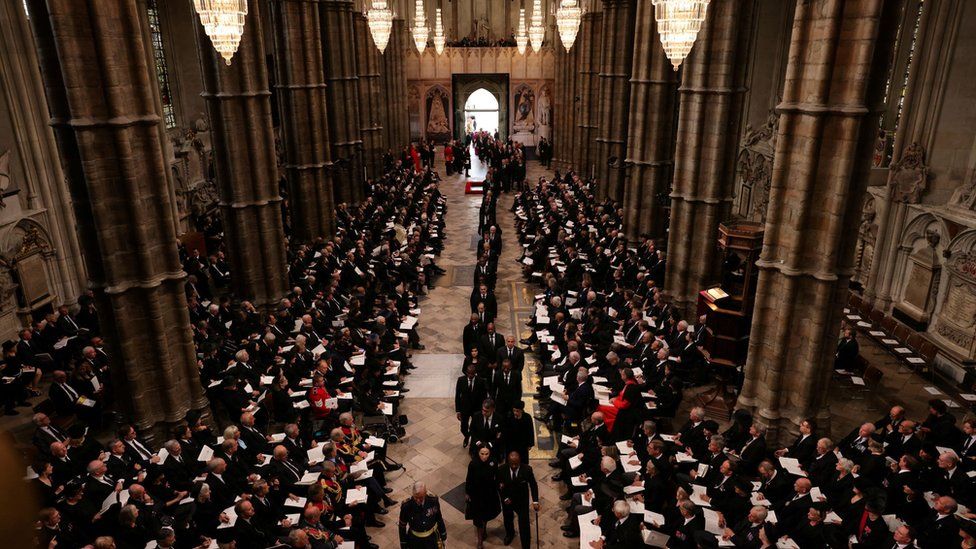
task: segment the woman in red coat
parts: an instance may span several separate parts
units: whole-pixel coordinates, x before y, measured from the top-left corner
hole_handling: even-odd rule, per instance
[[[450,143],[446,143],[444,149],[444,155],[447,175],[449,176],[453,174],[453,164],[454,158],[453,149]]]
[[[598,409],[603,413],[605,424],[616,440],[625,440],[630,438],[640,417],[641,394],[640,389],[631,368],[624,368],[621,372],[621,376],[624,382],[624,386],[612,401],[610,405],[601,405]]]

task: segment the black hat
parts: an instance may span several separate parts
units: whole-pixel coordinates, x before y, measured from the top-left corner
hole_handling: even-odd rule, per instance
[[[515,409],[523,410],[523,412],[525,408],[525,404],[524,401],[520,400],[521,401],[516,402],[513,407]]]
[[[74,423],[67,431],[68,437],[73,439],[77,439],[82,438],[87,434],[87,428],[83,424],[79,423]]]
[[[879,499],[873,499],[868,501],[865,505],[865,509],[870,513],[883,514],[885,506],[883,500]]]
[[[5,354],[16,347],[16,343],[11,340],[7,340],[2,343],[2,349]]]
[[[705,420],[702,424],[703,429],[708,431],[714,433],[718,432],[719,428],[719,424],[713,420]]]

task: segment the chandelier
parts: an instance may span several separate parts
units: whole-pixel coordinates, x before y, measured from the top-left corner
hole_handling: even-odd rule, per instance
[[[689,54],[704,21],[709,0],[652,0],[661,41],[666,54],[671,61],[675,72]]]
[[[525,8],[520,8],[518,29],[515,38],[519,54],[523,55],[525,54],[529,39],[525,23]]]
[[[429,37],[429,29],[427,27],[423,0],[416,0],[415,7],[415,15],[414,26],[412,30],[412,34],[416,48],[421,55],[424,51]]]
[[[436,15],[433,41],[435,50],[438,55],[442,54],[445,48],[446,40],[443,27],[441,9],[437,7],[436,11]]]
[[[393,11],[389,8],[386,0],[372,0],[372,7],[366,14],[368,27],[374,43],[381,54],[384,53],[390,39],[393,23]]]
[[[528,31],[529,39],[533,52],[538,53],[542,47],[545,34],[545,28],[543,24],[543,16],[541,0],[534,0],[533,7],[532,21]]]
[[[561,41],[566,51],[570,51],[576,39],[581,22],[583,11],[579,4],[578,0],[562,0],[560,5],[555,15],[557,27]]]
[[[241,40],[248,12],[247,0],[194,0],[193,4],[207,35],[211,40],[214,48],[224,59],[227,65],[231,64],[232,59],[238,48]]]

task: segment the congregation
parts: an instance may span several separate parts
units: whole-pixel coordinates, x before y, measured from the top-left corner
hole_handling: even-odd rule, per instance
[[[195,251],[181,251],[190,281],[185,290],[203,387],[212,405],[213,418],[192,411],[165,437],[151,444],[127,424],[110,429],[120,418],[106,414],[115,387],[109,374],[111,359],[100,350],[97,314],[89,300],[75,317],[65,311],[24,331],[17,345],[5,345],[4,376],[12,375],[23,392],[37,387],[33,371],[53,371],[48,399],[34,416],[33,461],[26,477],[41,501],[37,547],[159,548],[376,547],[367,530],[386,526],[381,518],[400,502],[391,499],[386,476],[403,468],[387,456],[387,447],[404,436],[406,420],[399,412],[413,349],[423,349],[416,330],[420,312],[417,300],[443,271],[435,261],[444,244],[446,200],[439,191],[439,176],[431,169],[417,170],[406,153],[381,177],[369,182],[369,198],[357,206],[338,205],[336,238],[294,244],[289,255],[289,278],[293,289],[270,314],[260,314],[253,304],[226,293],[230,272],[217,251],[205,258]],[[420,483],[402,509],[438,507]]]

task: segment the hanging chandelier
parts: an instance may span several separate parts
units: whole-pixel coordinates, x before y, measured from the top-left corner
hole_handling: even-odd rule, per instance
[[[557,27],[561,41],[566,51],[570,51],[576,39],[581,23],[581,19],[583,11],[579,4],[578,0],[562,0],[560,5],[555,15]]]
[[[435,50],[438,55],[441,55],[445,49],[446,39],[442,22],[442,13],[440,8],[436,8],[436,15],[433,42]]]
[[[415,15],[414,26],[412,30],[412,34],[416,48],[421,55],[424,51],[429,37],[429,30],[427,26],[423,0],[416,0],[415,7]]]
[[[529,39],[533,52],[538,53],[542,47],[545,34],[545,30],[543,22],[543,14],[541,0],[534,0],[533,7],[532,21],[528,31]]]
[[[193,4],[207,35],[211,40],[214,48],[229,66],[239,46],[242,37],[248,11],[247,0],[194,0]]]
[[[690,52],[704,21],[709,0],[651,0],[655,10],[655,17],[661,42],[667,56],[671,61],[675,72]]]
[[[525,54],[529,39],[525,23],[525,8],[520,8],[518,29],[515,38],[517,47],[519,54],[523,55]]]
[[[372,0],[372,7],[366,14],[367,22],[369,30],[375,45],[381,54],[383,54],[389,42],[393,25],[393,11],[389,8],[386,0]]]

